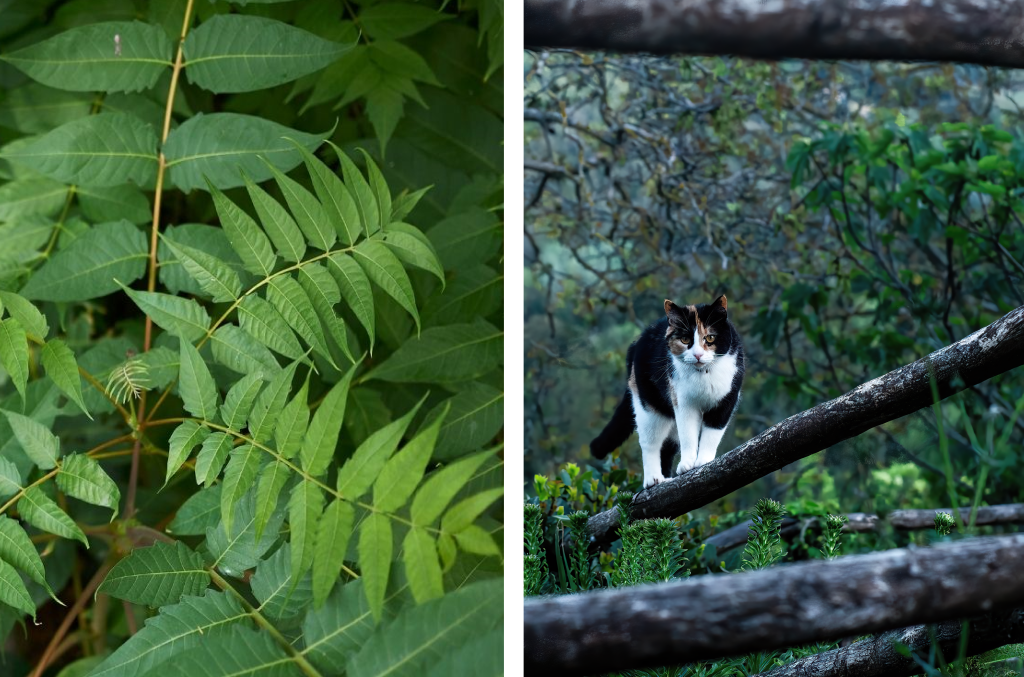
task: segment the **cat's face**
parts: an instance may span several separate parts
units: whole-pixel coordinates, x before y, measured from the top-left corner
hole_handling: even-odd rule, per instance
[[[729,353],[735,338],[727,319],[727,299],[723,294],[710,304],[679,306],[666,299],[664,305],[669,322],[665,337],[670,351],[678,360],[699,369],[707,369],[721,356]]]

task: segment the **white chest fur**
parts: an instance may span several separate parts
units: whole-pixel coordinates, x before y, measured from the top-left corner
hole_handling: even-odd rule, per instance
[[[673,358],[673,370],[671,385],[674,392],[675,406],[687,406],[705,412],[715,407],[731,390],[734,377],[737,371],[737,357],[734,353],[715,358],[711,364],[697,368],[691,363],[685,363],[677,358]]]

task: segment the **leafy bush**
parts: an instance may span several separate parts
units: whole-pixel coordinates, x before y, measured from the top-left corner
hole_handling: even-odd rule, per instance
[[[501,313],[501,2],[240,2],[133,0],[44,2],[15,0],[4,7],[0,95],[0,534],[0,636],[11,635],[4,673],[124,676],[165,673],[212,677],[256,671],[269,675],[452,674],[458,664],[501,665],[502,344]],[[10,631],[28,615],[35,621],[26,634]]]

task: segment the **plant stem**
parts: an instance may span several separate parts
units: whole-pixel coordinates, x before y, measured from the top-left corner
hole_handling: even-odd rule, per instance
[[[226,580],[218,574],[214,568],[209,568],[209,573],[212,581],[221,589],[232,594],[241,604],[259,626],[270,634],[273,639],[288,653],[291,658],[307,677],[323,677],[319,672],[283,635],[255,608]]]
[[[152,293],[156,287],[157,253],[163,187],[167,164],[163,148],[169,134],[178,81],[181,73],[183,62],[183,47],[192,20],[194,0],[187,0],[180,36],[173,65],[162,128],[155,189],[149,251],[147,290]],[[134,514],[138,480],[141,440],[136,438],[133,448],[127,495],[123,517],[128,520]],[[152,319],[147,315],[145,321],[143,352],[148,352],[151,346],[152,336]],[[137,421],[144,421],[146,405],[146,391],[143,391],[140,400]]]
[[[84,609],[112,566],[112,562],[105,562],[96,572],[86,585],[57,628],[30,677],[41,677],[50,663],[57,656],[57,651],[73,622]]]

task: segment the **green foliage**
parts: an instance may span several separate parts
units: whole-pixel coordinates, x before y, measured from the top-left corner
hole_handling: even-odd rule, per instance
[[[6,5],[0,65],[0,637],[27,616],[40,618],[3,672],[133,677],[158,672],[195,675],[445,674],[455,657],[489,666],[501,629],[502,525],[502,94],[496,43],[501,15],[476,3],[246,2],[107,0],[101,3],[14,0]],[[451,222],[485,224],[469,236],[473,259],[454,258]]]
[[[832,559],[836,557],[840,554],[841,546],[841,536],[843,527],[848,521],[848,517],[844,515],[834,515],[830,514],[825,517],[823,541],[821,551],[823,556],[828,559]]]
[[[749,529],[748,538],[743,557],[743,567],[750,570],[765,568],[777,562],[782,557],[782,544],[779,532],[782,519],[785,514],[785,508],[775,500],[769,498],[765,498],[758,501],[751,514],[751,525]]]
[[[941,536],[948,536],[952,530],[956,525],[952,514],[945,512],[937,512],[934,517],[935,531]]]

